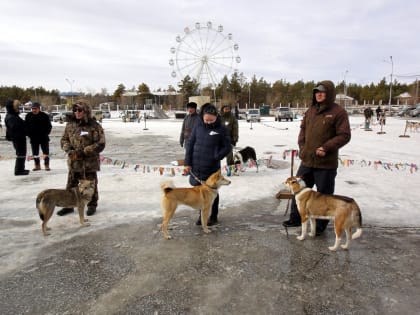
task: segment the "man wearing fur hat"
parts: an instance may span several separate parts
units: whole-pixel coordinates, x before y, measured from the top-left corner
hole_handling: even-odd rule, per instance
[[[97,173],[100,169],[99,153],[103,151],[105,147],[105,136],[102,126],[92,117],[91,108],[86,102],[79,102],[73,105],[73,116],[69,118],[61,140],[61,147],[68,155],[68,161],[69,173],[68,171],[67,189],[77,186],[80,179],[84,179],[95,180],[95,191],[91,200],[87,205],[87,216],[93,215],[96,211],[98,199],[98,180]],[[65,215],[74,211],[74,208],[64,208],[57,212],[58,215]]]
[[[41,147],[42,152],[44,156],[44,165],[46,171],[50,171],[49,162],[49,135],[51,131],[52,127],[49,117],[46,113],[42,112],[40,108],[42,106],[37,102],[33,102],[31,108],[31,112],[25,116],[25,122],[27,127],[28,135],[30,139],[31,147],[35,165],[33,171],[37,171],[41,170],[40,160],[39,155],[39,148]]]
[[[231,110],[231,106],[229,105],[224,105],[221,109],[221,119],[223,126],[224,124],[227,130],[228,130],[231,141],[231,145],[235,147],[238,140],[238,121],[232,113]],[[233,153],[231,148],[229,153],[226,155],[227,165],[234,165]]]
[[[197,113],[197,104],[194,102],[189,102],[187,105],[187,111],[188,113],[185,117],[183,121],[180,137],[180,143],[181,147],[187,147],[188,141],[191,135],[193,129],[198,122],[199,121],[199,117]]]

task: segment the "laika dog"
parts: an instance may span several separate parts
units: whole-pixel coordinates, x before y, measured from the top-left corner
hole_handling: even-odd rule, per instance
[[[302,226],[302,230],[301,235],[296,238],[299,240],[304,240],[306,236],[308,218],[311,226],[310,237],[315,236],[316,226],[316,219],[334,219],[334,225],[336,237],[334,246],[328,247],[331,251],[336,251],[340,245],[343,229],[346,234],[346,243],[340,247],[348,250],[351,239],[355,239],[361,236],[362,232],[361,226],[362,220],[360,209],[354,199],[348,197],[336,195],[326,195],[308,188],[303,180],[299,177],[292,176],[287,179],[285,183],[294,195],[299,213],[301,218]],[[351,236],[351,231],[353,226],[357,227],[355,233]]]
[[[254,148],[248,146],[234,153],[233,160],[234,158],[234,164],[241,164],[243,168],[245,162],[251,161],[254,161],[257,168],[257,173],[258,171],[258,167],[256,153]]]
[[[84,209],[86,205],[92,198],[95,188],[95,180],[80,180],[78,186],[71,189],[48,189],[39,193],[36,199],[36,208],[38,209],[39,215],[42,221],[42,231],[45,236],[49,235],[48,231],[47,223],[53,214],[54,209],[56,206],[63,207],[76,207],[78,208],[80,223],[83,226],[88,226],[90,225],[84,217]]]
[[[229,185],[231,182],[222,176],[220,170],[211,175],[207,180],[200,185],[189,188],[176,188],[171,181],[166,181],[161,184],[161,189],[163,193],[161,201],[161,205],[163,213],[162,231],[165,239],[169,240],[171,237],[168,233],[167,228],[170,220],[174,214],[178,205],[183,204],[202,211],[201,217],[203,230],[206,234],[211,232],[207,226],[207,222],[210,211],[219,189],[223,185]]]

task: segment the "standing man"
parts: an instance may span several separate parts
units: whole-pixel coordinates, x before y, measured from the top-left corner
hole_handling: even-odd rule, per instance
[[[69,120],[65,128],[64,133],[61,139],[61,147],[68,155],[68,161],[69,173],[68,171],[67,189],[77,187],[80,179],[95,180],[95,191],[91,200],[87,205],[87,215],[90,216],[96,212],[98,199],[98,180],[97,173],[100,169],[99,153],[103,151],[105,147],[105,136],[102,126],[96,120],[92,118],[91,109],[87,103],[83,102],[79,102],[73,105],[73,116]],[[63,208],[56,214],[63,215],[74,212],[74,208]]]
[[[186,146],[185,163],[185,170],[191,174],[189,181],[192,186],[196,186],[200,185],[210,177],[215,172],[221,168],[221,161],[227,154],[231,148],[229,136],[227,130],[221,122],[219,115],[216,108],[213,104],[207,103],[201,107],[200,115],[201,117],[197,125],[193,130],[190,140]],[[210,226],[218,223],[218,219],[219,193],[213,203],[211,213],[207,225]],[[201,226],[201,212],[196,224]]]
[[[52,127],[49,117],[46,113],[42,112],[40,108],[42,106],[37,102],[33,102],[31,108],[31,112],[26,115],[25,120],[29,138],[30,138],[31,147],[35,165],[32,171],[37,171],[41,170],[39,153],[40,146],[44,157],[44,166],[46,171],[50,171],[49,162],[49,135],[51,131]]]
[[[193,129],[197,124],[199,120],[199,117],[197,113],[197,104],[194,102],[189,102],[187,105],[187,110],[188,114],[185,117],[183,121],[180,137],[180,143],[181,147],[185,147],[186,148]]]
[[[231,106],[229,105],[224,105],[221,109],[222,113],[221,114],[221,119],[222,123],[226,128],[230,137],[231,141],[231,147],[232,146],[235,147],[238,140],[238,121],[232,113],[231,110]],[[226,158],[227,162],[227,166],[234,165],[234,162],[232,148],[231,149],[227,155]]]
[[[23,175],[28,175],[30,171],[25,169],[25,163],[27,150],[26,141],[26,136],[27,132],[26,129],[25,122],[19,115],[20,110],[19,107],[20,103],[19,100],[8,100],[6,104],[6,108],[7,112],[5,119],[6,133],[6,138],[8,141],[12,141],[16,153],[16,157],[14,173],[16,176]]]
[[[318,191],[325,194],[333,194],[335,187],[335,178],[337,174],[338,162],[338,150],[350,141],[351,135],[349,120],[347,113],[343,108],[335,103],[335,87],[332,81],[321,81],[313,90],[313,99],[312,104],[306,112],[301,124],[298,138],[299,152],[301,163],[296,175],[302,177],[307,186],[311,188],[316,185]],[[301,220],[294,198],[291,207],[290,220],[282,222],[285,227],[296,227],[301,225]],[[321,235],[328,225],[329,220],[316,219],[316,235]]]

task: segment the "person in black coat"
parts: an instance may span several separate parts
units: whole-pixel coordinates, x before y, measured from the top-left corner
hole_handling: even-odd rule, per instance
[[[39,148],[41,147],[42,152],[44,156],[44,162],[45,170],[50,171],[49,162],[49,135],[51,131],[52,127],[49,117],[46,113],[42,112],[40,108],[42,106],[37,102],[32,103],[31,112],[26,115],[25,120],[29,138],[30,138],[31,147],[35,165],[33,171],[37,171],[41,170],[39,154]]]
[[[231,148],[231,141],[227,129],[222,123],[215,106],[209,103],[202,105],[200,116],[200,120],[193,130],[189,141],[186,146],[185,163],[184,161],[185,168],[190,174],[189,182],[193,186],[197,186],[206,180],[215,172],[221,168],[221,161],[229,152]],[[209,226],[216,224],[218,221],[218,213],[219,195],[217,195],[212,207],[211,214],[208,221]],[[201,213],[196,224],[201,226]]]
[[[25,169],[25,162],[27,150],[26,143],[26,137],[27,133],[24,120],[19,116],[19,106],[20,102],[17,100],[8,100],[6,104],[6,108],[7,112],[5,119],[6,133],[6,139],[13,142],[13,145],[16,152],[16,157],[14,173],[16,176],[21,175],[28,175],[30,171]]]

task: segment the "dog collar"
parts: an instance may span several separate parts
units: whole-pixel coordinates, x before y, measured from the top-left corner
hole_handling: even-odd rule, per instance
[[[205,183],[206,182],[200,179],[190,170],[191,171],[189,171],[192,177],[202,185],[204,185],[217,192],[218,188],[217,190],[217,187],[212,187]]]

